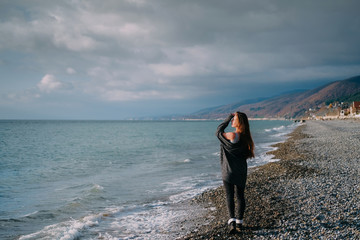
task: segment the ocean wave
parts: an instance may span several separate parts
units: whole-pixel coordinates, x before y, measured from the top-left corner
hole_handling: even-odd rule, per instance
[[[145,208],[139,209],[128,214],[120,214],[112,219],[113,220],[110,225],[112,229],[116,229],[116,231],[102,233],[101,236],[105,236],[108,240],[119,239],[136,239],[149,240],[156,239],[161,240],[174,239],[178,237],[178,228],[174,228],[174,225],[180,222],[187,217],[189,213],[188,209],[190,206],[180,208],[173,205],[165,204],[157,204],[159,205],[148,204]],[[201,214],[204,209],[196,209],[196,214]]]
[[[30,213],[29,213],[22,216],[20,217],[23,218],[30,218],[35,215],[39,213],[39,211],[35,211]]]
[[[299,123],[295,123],[285,126],[275,127],[270,131],[267,132],[271,134],[269,136],[273,138],[277,138],[281,141],[278,142],[282,142],[286,140],[287,139],[287,135],[291,133],[296,127],[300,125]]]
[[[68,240],[72,240],[80,237],[83,229],[98,225],[98,222],[101,216],[96,215],[94,216],[87,216],[80,220],[71,220],[51,225],[47,226],[41,230],[37,232],[28,235],[22,236],[18,239],[21,240],[44,239],[51,239]]]
[[[119,240],[119,238],[117,237],[115,237],[108,233],[99,233],[98,238],[96,239],[109,240]]]
[[[20,236],[18,240],[49,240],[56,239],[60,240],[91,239],[105,239],[109,240],[120,239],[169,239],[169,233],[173,227],[174,222],[186,217],[188,213],[185,209],[179,209],[169,206],[169,202],[159,201],[155,201],[150,203],[141,205],[135,205],[107,208],[104,212],[90,215],[77,219],[72,219],[58,223],[49,225],[36,232],[29,234]]]
[[[214,156],[220,156],[220,152],[216,152],[211,154]]]
[[[45,227],[39,231],[26,235],[20,236],[18,240],[31,240],[40,239],[45,240],[49,239],[70,240],[78,239],[83,236],[83,231],[88,230],[99,225],[103,221],[108,218],[112,217],[122,211],[123,208],[116,207],[118,208],[109,208],[105,210],[105,212],[100,213],[86,216],[79,219],[72,219],[55,224],[49,225]]]
[[[169,235],[173,228],[174,222],[186,217],[188,213],[184,208],[179,209],[169,205],[168,201],[155,201],[147,204],[139,205],[134,204],[126,206],[108,208],[102,213],[90,215],[80,218],[49,225],[34,233],[20,236],[18,240],[33,240],[37,239],[44,240],[57,239],[61,240],[90,239],[104,239],[108,240],[121,239],[169,239]],[[204,192],[206,189],[202,189]]]
[[[205,191],[210,189],[216,186],[205,186],[201,188],[190,188],[189,190],[181,192],[177,194],[171,195],[169,198],[169,200],[173,203],[177,203],[193,198],[198,195]]]
[[[281,131],[286,128],[284,125],[282,125],[278,127],[275,127],[268,129],[263,130],[266,132],[278,131]]]
[[[264,129],[265,132],[290,132],[298,126],[302,124],[300,123],[291,123],[293,124],[285,125],[287,126],[283,125],[280,126],[267,129]]]
[[[56,217],[56,213],[51,211],[45,210],[41,210],[39,211],[35,211],[32,213],[24,215],[23,218],[28,219],[39,219],[43,220],[48,219],[52,219]]]
[[[197,176],[178,178],[168,182],[164,183],[164,187],[163,191],[169,193],[169,201],[172,203],[178,203],[182,201],[190,199],[200,194],[206,190],[218,186],[220,182],[220,176],[215,176],[206,174],[202,174]]]
[[[103,190],[104,190],[104,186],[103,188],[102,186],[97,184],[93,184],[92,188],[91,186],[90,192],[99,192]]]
[[[264,153],[259,154],[259,155],[252,159],[248,160],[248,163],[249,167],[255,167],[263,165],[267,163],[272,162],[278,161],[278,160],[273,158],[274,156],[275,155]]]
[[[265,129],[265,130],[270,138],[269,141],[255,146],[255,150],[257,150],[256,157],[253,159],[248,160],[249,166],[254,167],[266,164],[266,163],[279,161],[279,159],[275,159],[273,154],[269,154],[267,153],[277,149],[278,148],[273,146],[276,144],[281,143],[287,140],[289,134],[297,127],[301,125],[301,123],[293,123],[286,126],[283,125],[269,129]]]
[[[174,181],[169,181],[162,184],[164,186],[163,191],[166,192],[173,192],[184,191],[192,188],[195,186],[195,182],[193,178],[189,176],[189,177],[178,178],[173,180]]]

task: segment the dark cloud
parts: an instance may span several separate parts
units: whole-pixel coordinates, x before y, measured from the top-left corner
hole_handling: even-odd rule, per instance
[[[63,101],[71,101],[71,91],[74,95],[73,102],[83,98],[110,105],[114,103],[144,106],[144,101],[152,108],[158,108],[154,104],[158,104],[159,114],[164,113],[160,109],[183,111],[190,102],[189,111],[206,104],[226,103],[224,97],[230,102],[258,96],[272,96],[302,85],[310,88],[324,82],[341,79],[359,74],[360,60],[359,1],[279,1],[220,1],[214,0],[194,1],[190,0],[178,1],[152,0],[70,1],[51,2],[43,0],[27,1],[1,1],[0,6],[0,71],[3,77],[1,96],[17,96],[20,100],[36,96],[37,100],[49,98],[51,94],[58,94],[65,86],[53,80],[53,88],[47,88],[48,93],[28,94],[40,84],[44,76],[50,76],[70,86]],[[19,89],[12,88],[15,80]],[[87,107],[89,100],[85,100],[83,107]],[[8,109],[10,101],[4,101]]]

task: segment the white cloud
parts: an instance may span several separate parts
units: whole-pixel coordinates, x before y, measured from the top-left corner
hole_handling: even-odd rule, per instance
[[[0,94],[0,100],[1,98],[3,104],[9,104],[12,102],[19,102],[23,103],[27,102],[31,102],[36,99],[44,98],[44,94],[48,95],[50,93],[61,90],[69,90],[73,88],[72,84],[68,82],[59,81],[59,80],[55,78],[55,76],[50,74],[46,74],[36,86],[26,89],[20,90],[16,92],[11,92],[4,94]]]
[[[185,63],[184,63],[177,65],[163,63],[159,64],[150,64],[149,67],[157,74],[171,77],[184,76],[188,76],[192,74],[193,72],[191,68],[192,67]]]
[[[112,63],[107,63],[101,67],[96,67],[88,70],[88,75],[92,78],[91,82],[84,86],[84,90],[87,94],[99,97],[103,100],[108,101],[131,101],[165,99],[183,99],[190,98],[195,95],[199,96],[205,93],[203,92],[199,92],[199,88],[193,86],[189,87],[189,82],[185,83],[181,80],[173,79],[167,76],[160,77],[149,70],[146,71],[149,67],[140,65],[136,67],[132,66],[132,75],[122,70],[114,70],[109,67]],[[173,76],[176,73],[172,72]],[[166,74],[170,74],[168,71]]]
[[[134,91],[123,91],[119,89],[108,89],[104,91],[101,94],[102,99],[106,100],[107,101],[134,101],[143,100],[162,99],[184,99],[185,97],[184,95],[177,92],[166,92],[154,90]]]
[[[69,83],[62,82],[56,79],[55,76],[50,74],[46,74],[42,79],[37,85],[38,89],[42,92],[48,93],[52,92],[56,90],[64,89],[68,89],[72,87],[73,86]]]
[[[77,51],[91,50],[96,48],[97,43],[92,38],[76,33],[75,34],[59,31],[54,33],[54,44],[59,47],[63,47],[63,46],[70,50]]]
[[[143,5],[145,5],[147,1],[145,0],[125,0],[131,3],[134,3],[140,6]]]
[[[73,74],[77,73],[76,72],[76,70],[72,69],[74,68],[68,67],[66,70],[67,73],[72,75]]]
[[[19,102],[23,103],[28,102],[34,99],[38,98],[42,97],[41,96],[37,89],[33,88],[29,89],[16,93],[9,93],[5,95],[3,95],[1,100],[5,103],[9,104],[11,102]]]

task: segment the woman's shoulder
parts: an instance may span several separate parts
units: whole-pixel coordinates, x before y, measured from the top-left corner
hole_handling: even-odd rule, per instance
[[[228,133],[223,133],[223,135],[226,139],[231,141],[235,139],[236,137],[236,133],[234,132],[226,132]]]

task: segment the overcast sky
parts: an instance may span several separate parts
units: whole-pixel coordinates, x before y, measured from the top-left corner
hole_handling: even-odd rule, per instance
[[[0,119],[123,119],[137,117],[191,113],[204,108],[237,102],[246,99],[272,96],[295,89],[310,89],[335,80],[340,80],[360,74],[360,0],[317,0],[288,1],[252,0],[103,0],[66,0],[60,1],[38,0],[0,0]]]

